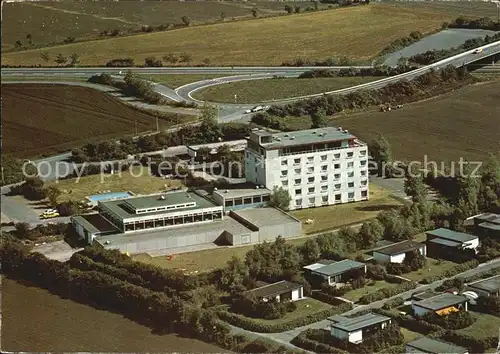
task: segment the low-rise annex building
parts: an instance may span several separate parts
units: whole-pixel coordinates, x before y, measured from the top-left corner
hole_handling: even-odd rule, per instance
[[[263,285],[263,286],[247,291],[247,293],[253,294],[256,298],[263,302],[267,302],[273,299],[278,302],[293,301],[300,300],[304,298],[303,289],[303,285],[283,280],[275,283]]]
[[[324,279],[329,286],[334,286],[340,283],[345,283],[352,279],[355,274],[366,274],[366,264],[348,259],[336,262],[334,261],[323,261],[321,260],[316,263],[303,267],[307,273],[318,276]]]
[[[469,354],[468,349],[446,342],[426,337],[422,337],[407,343],[405,347],[405,353],[410,354],[422,353],[437,354],[447,353],[448,354]]]
[[[426,245],[424,244],[408,240],[396,243],[393,243],[373,250],[373,258],[376,262],[381,263],[402,263],[406,257],[406,253],[418,250],[422,256],[427,256]]]
[[[468,305],[469,299],[462,295],[457,295],[450,293],[442,293],[437,295],[424,298],[424,299],[416,301],[412,301],[412,307],[413,313],[417,316],[422,316],[428,313],[434,313],[438,315],[445,315],[453,312],[464,311],[468,311]]]
[[[328,319],[331,323],[331,333],[333,337],[342,340],[346,340],[351,343],[357,344],[362,343],[364,337],[373,332],[376,331],[387,328],[391,323],[391,318],[381,315],[373,313],[367,313],[367,314],[352,318],[348,318],[343,316],[337,315],[329,317]]]

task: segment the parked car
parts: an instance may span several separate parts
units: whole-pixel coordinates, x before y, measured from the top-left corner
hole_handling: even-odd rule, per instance
[[[269,106],[256,106],[250,109],[245,111],[245,113],[254,113],[265,110],[269,108]]]
[[[45,212],[40,215],[41,220],[42,219],[48,219],[58,217],[60,216],[59,212],[55,211],[47,213]]]
[[[483,52],[483,49],[481,48],[477,48],[479,49],[475,49],[473,52],[473,54],[479,54]]]

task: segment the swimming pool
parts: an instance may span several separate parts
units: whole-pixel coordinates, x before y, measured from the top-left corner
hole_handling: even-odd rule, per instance
[[[94,202],[101,201],[116,199],[122,198],[126,198],[131,196],[133,195],[129,192],[109,192],[111,193],[106,193],[91,195],[87,197],[90,201]]]

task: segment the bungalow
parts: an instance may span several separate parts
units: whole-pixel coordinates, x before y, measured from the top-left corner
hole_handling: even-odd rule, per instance
[[[476,231],[480,236],[487,237],[491,237],[500,238],[500,215],[492,213],[485,213],[474,217],[474,224]]]
[[[424,256],[426,256],[426,245],[413,241],[408,240],[396,243],[395,243],[375,249],[373,251],[373,259],[380,263],[402,263],[406,255],[406,253],[417,250]]]
[[[443,315],[462,310],[467,311],[468,298],[462,295],[457,295],[450,293],[444,293],[429,297],[424,299],[416,301],[412,301],[412,305],[413,313],[418,316],[422,316],[428,313],[432,313],[433,312],[439,315]]]
[[[331,333],[333,337],[343,340],[347,340],[351,343],[357,344],[362,342],[364,337],[375,331],[386,328],[391,324],[391,319],[392,318],[373,313],[367,313],[367,314],[352,318],[337,315],[329,317],[328,319],[331,323]]]
[[[477,252],[477,248],[479,245],[479,237],[465,233],[458,232],[443,228],[438,229],[426,232],[427,240],[427,251],[429,256],[439,258],[444,254],[448,254],[452,256],[458,250],[463,250],[468,249]]]
[[[486,296],[484,297],[493,296],[500,296],[500,274],[484,279],[483,279],[467,284],[467,289],[476,293],[480,296]]]
[[[319,262],[303,267],[310,274],[318,276],[327,281],[329,285],[334,285],[338,283],[344,283],[358,274],[366,274],[366,264],[348,259],[336,262],[326,261],[317,261]]]
[[[304,298],[303,291],[303,285],[287,281],[281,281],[274,283],[265,285],[248,291],[248,293],[252,293],[255,297],[264,302],[268,302],[269,300],[274,299],[278,302],[289,301],[296,301]]]
[[[406,353],[422,353],[439,354],[444,353],[451,354],[449,353],[458,354],[468,354],[468,350],[466,348],[442,341],[425,337],[422,337],[407,343],[405,349]]]

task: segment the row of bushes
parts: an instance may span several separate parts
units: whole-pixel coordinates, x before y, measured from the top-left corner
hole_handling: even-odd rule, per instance
[[[411,56],[408,60],[411,64],[412,63],[423,65],[428,65],[451,56],[456,55],[460,53],[497,41],[500,39],[500,32],[491,36],[488,35],[483,38],[475,38],[466,40],[463,44],[458,47],[447,49],[435,50],[431,50]]]
[[[468,74],[465,68],[457,68],[450,66],[437,71],[431,71],[417,77],[410,81],[403,80],[386,86],[376,90],[360,90],[350,93],[342,95],[323,95],[323,96],[300,101],[281,106],[271,106],[267,112],[255,114],[252,118],[252,122],[261,125],[268,126],[267,123],[274,123],[273,119],[281,118],[289,116],[300,117],[310,115],[319,110],[324,110],[326,115],[333,115],[348,109],[362,108],[387,102],[396,103],[404,103],[428,97],[434,94],[458,85],[463,85],[474,80],[472,76]]]
[[[385,76],[392,76],[400,74],[416,69],[416,67],[405,65],[400,65],[396,67],[392,67],[385,65],[366,68],[355,68],[355,67],[332,70],[326,69],[321,69],[311,70],[301,73],[297,78],[320,78],[343,77]]]
[[[408,328],[410,330],[416,332],[421,333],[425,335],[436,332],[442,330],[442,328],[436,324],[430,323],[421,319],[417,319],[409,315],[394,314],[394,313],[384,308],[382,309],[376,309],[373,311],[385,316],[390,317],[395,321],[402,327]]]
[[[380,289],[373,293],[362,296],[359,300],[359,304],[367,304],[384,299],[389,298],[396,295],[416,288],[418,283],[412,282],[404,282],[393,288],[386,288]]]
[[[403,305],[405,301],[404,298],[400,297],[398,297],[388,301],[384,304],[382,308],[387,310],[398,307]]]
[[[470,353],[484,353],[487,349],[496,347],[498,343],[498,336],[492,336],[479,339],[476,337],[471,336],[458,333],[454,331],[444,331],[442,332],[437,332],[431,335],[431,337],[456,344],[457,345],[462,346],[468,348]]]
[[[442,27],[457,28],[476,29],[480,29],[496,31],[500,31],[500,22],[494,20],[487,17],[477,19],[473,19],[462,17],[458,17],[454,22],[450,23],[444,23]]]
[[[291,341],[291,344],[294,344],[296,346],[315,353],[338,354],[343,354],[346,352],[328,344],[323,343],[316,340],[310,339],[309,337],[314,330],[309,329],[302,332]]]
[[[337,306],[346,302],[342,300],[335,296],[322,291],[313,291],[311,295],[311,297],[319,301],[327,303],[333,306]]]
[[[217,312],[217,314],[221,320],[225,321],[233,325],[250,331],[264,333],[273,333],[286,331],[322,320],[330,316],[346,312],[352,309],[352,304],[348,303],[344,303],[341,305],[337,306],[303,317],[280,323],[270,324],[265,323],[261,320],[257,320],[241,315],[222,310]]]
[[[425,284],[429,284],[442,279],[451,277],[458,274],[477,267],[480,263],[475,259],[461,264],[459,264],[450,269],[446,270],[446,271],[439,275],[424,278],[419,282]]]

